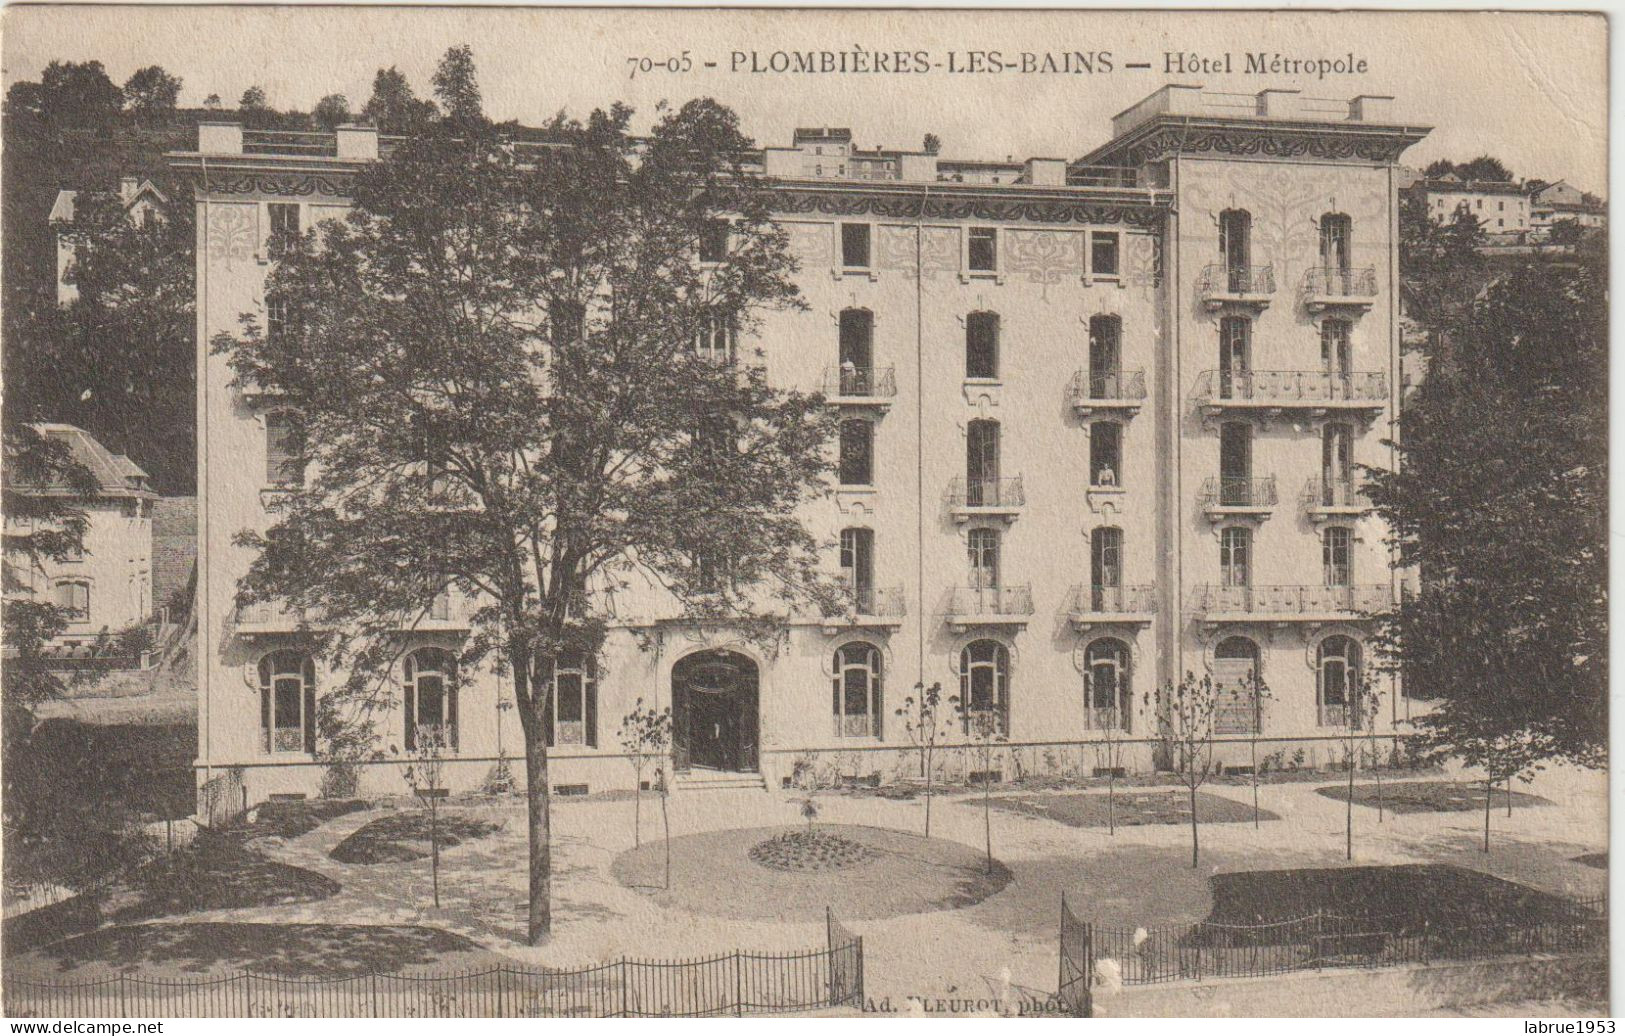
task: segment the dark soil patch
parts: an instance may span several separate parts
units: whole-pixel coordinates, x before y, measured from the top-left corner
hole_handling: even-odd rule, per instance
[[[1381,798],[1384,808],[1396,813],[1484,811],[1485,807],[1485,785],[1481,782],[1424,781],[1420,782],[1400,782],[1381,785]],[[1376,808],[1378,799],[1378,784],[1369,783],[1354,785],[1353,801],[1356,805]],[[1513,808],[1550,805],[1550,800],[1531,794],[1512,791]],[[1339,802],[1348,802],[1348,787],[1344,784],[1315,789],[1318,794]],[[1508,792],[1504,786],[1497,786],[1491,798],[1491,807],[1506,808]]]
[[[390,814],[370,822],[337,844],[329,853],[330,858],[343,863],[368,865],[383,863],[408,862],[427,858],[431,853],[430,837],[431,829],[430,816],[426,810]],[[442,850],[495,833],[501,824],[455,812],[442,812],[438,818],[438,844]]]
[[[1573,858],[1573,861],[1590,867],[1604,870],[1608,869],[1608,852],[1601,852],[1581,855]]]
[[[338,817],[368,808],[368,803],[358,800],[303,800],[299,801],[271,801],[258,806],[254,823],[244,827],[245,834],[252,838],[273,836],[288,839],[299,837]]]
[[[1375,925],[1380,930],[1407,935],[1431,928],[1465,927],[1515,922],[1568,921],[1581,915],[1572,901],[1484,873],[1450,865],[1418,864],[1404,865],[1300,869],[1216,874],[1211,877],[1212,904],[1207,923],[1245,925],[1302,918],[1321,911]]]
[[[1180,792],[1117,793],[1110,802],[1105,794],[1040,794],[994,797],[990,799],[994,808],[1077,827],[1107,828],[1112,820],[1118,826],[1190,824],[1189,796]],[[1198,823],[1225,823],[1252,822],[1253,807],[1219,796],[1197,793],[1196,802]],[[1259,809],[1259,820],[1280,820],[1274,812]],[[961,804],[978,804],[977,799],[961,799]]]
[[[62,981],[62,972],[119,970],[140,972],[147,978],[241,969],[290,976],[333,978],[446,963],[447,956],[460,957],[459,964],[473,963],[464,955],[494,956],[463,936],[428,927],[313,924],[235,923],[208,922],[115,926],[60,942],[28,955],[7,968],[8,978],[21,974],[32,980]]]
[[[204,831],[192,845],[156,859],[135,871],[109,898],[104,911],[113,921],[126,922],[211,910],[288,905],[323,900],[340,892],[341,885],[320,874],[271,860],[245,847],[237,837]]]
[[[757,844],[749,850],[749,858],[761,866],[784,871],[818,871],[846,869],[875,858],[879,853],[871,847],[824,831],[811,830],[787,832]]]

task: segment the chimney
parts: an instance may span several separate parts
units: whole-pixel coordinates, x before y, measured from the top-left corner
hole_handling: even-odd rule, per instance
[[[335,128],[336,140],[336,156],[341,159],[360,160],[375,160],[379,157],[378,144],[378,130],[375,126],[354,124],[341,124]]]
[[[1358,95],[1350,101],[1350,120],[1366,122],[1389,122],[1393,120],[1393,97],[1385,95]]]
[[[199,122],[198,127],[198,149],[200,153],[212,155],[239,155],[243,153],[243,127],[237,123],[215,122]]]
[[[1023,182],[1037,186],[1064,186],[1066,182],[1067,163],[1064,159],[1042,158],[1033,157],[1026,160],[1024,166]]]
[[[1256,114],[1260,117],[1281,117],[1291,114],[1292,99],[1301,91],[1284,89],[1265,89],[1256,94]]]

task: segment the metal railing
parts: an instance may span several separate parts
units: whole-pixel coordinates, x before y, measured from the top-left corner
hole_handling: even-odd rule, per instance
[[[1302,502],[1306,509],[1313,510],[1323,508],[1371,508],[1371,502],[1358,483],[1351,479],[1332,479],[1314,478],[1307,483],[1302,495]]]
[[[1073,614],[1148,614],[1155,611],[1156,603],[1154,587],[1150,585],[1103,585],[1082,584],[1073,587],[1070,592],[1068,611]]]
[[[1090,166],[1073,165],[1067,170],[1066,186],[1077,187],[1146,188],[1165,188],[1169,185],[1166,172],[1144,167]]]
[[[1232,403],[1282,405],[1348,402],[1380,404],[1388,398],[1386,373],[1381,371],[1332,372],[1324,371],[1269,371],[1232,369],[1203,371],[1198,377],[1194,396],[1214,404]]]
[[[1360,712],[1346,704],[1317,704],[1317,726],[1324,727],[1361,729]]]
[[[1091,925],[1076,918],[1062,893],[1059,932],[1059,955],[1060,961],[1057,998],[1072,1017],[1092,1017],[1092,986],[1094,975],[1094,954]]]
[[[959,616],[1031,616],[1034,610],[1030,584],[985,587],[954,587],[950,593],[949,614]]]
[[[1236,613],[1278,615],[1371,614],[1385,611],[1392,603],[1388,584],[1339,586],[1301,585],[1230,586],[1206,585],[1195,587],[1192,598],[1192,610],[1198,613]]]
[[[890,366],[879,368],[867,368],[831,366],[824,371],[823,391],[826,396],[872,398],[890,398],[896,395],[895,367]]]
[[[1018,475],[999,478],[955,478],[950,488],[950,501],[953,506],[963,508],[986,507],[1017,507],[1025,504],[1022,476]]]
[[[834,715],[834,736],[839,737],[857,738],[878,737],[880,733],[879,716],[865,713],[852,715]]]
[[[848,614],[860,616],[884,618],[901,618],[907,613],[903,587],[844,586],[840,588],[841,599]]]
[[[1304,281],[1304,294],[1309,297],[1336,298],[1368,298],[1377,295],[1376,269],[1370,266],[1358,268],[1322,267],[1307,270]]]
[[[272,626],[293,630],[305,622],[305,612],[300,609],[289,609],[277,602],[259,601],[237,607],[235,626]]]
[[[1224,508],[1267,508],[1276,506],[1278,499],[1275,476],[1249,477],[1218,476],[1209,478],[1204,482],[1199,498],[1199,506],[1205,510]]]
[[[280,154],[313,157],[337,157],[337,134],[330,132],[254,130],[244,129],[243,134],[243,153],[248,154]]]
[[[464,972],[380,974],[309,978],[244,971],[197,978],[161,979],[126,973],[80,982],[6,981],[3,1006],[8,1017],[199,1017],[353,1018],[376,1017],[673,1017],[785,1013],[836,1008],[862,1002],[862,937],[836,942],[847,933],[830,924],[831,942],[826,948],[789,953],[735,953],[685,960],[622,960],[579,970],[506,967]]]
[[[1145,400],[1147,395],[1145,372],[1141,370],[1096,371],[1078,370],[1074,375],[1068,387],[1069,397],[1076,402],[1136,402]]]
[[[1253,295],[1270,295],[1276,291],[1275,274],[1271,265],[1254,266],[1244,265],[1210,264],[1203,269],[1199,279],[1199,289],[1203,297]]]
[[[1102,707],[1086,706],[1084,710],[1085,728],[1091,730],[1102,731],[1129,732],[1129,727],[1125,721],[1128,717],[1126,712],[1116,707]]]

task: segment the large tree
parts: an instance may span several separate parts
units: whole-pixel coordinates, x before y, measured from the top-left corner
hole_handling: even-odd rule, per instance
[[[317,647],[350,678],[323,701],[324,730],[385,708],[376,691],[401,648],[400,629],[411,626],[444,590],[479,600],[460,658],[464,669],[491,662],[510,674],[524,737],[529,820],[529,939],[538,942],[551,927],[548,757],[554,670],[561,659],[598,655],[615,590],[660,587],[687,613],[764,622],[810,602],[824,607],[816,543],[794,513],[827,486],[832,419],[818,397],[772,388],[758,364],[732,364],[694,346],[750,334],[766,309],[800,306],[785,237],[768,219],[757,185],[736,161],[749,144],[731,111],[703,99],[664,113],[646,138],[633,139],[625,106],[552,125],[553,147],[517,150],[479,119],[433,126],[357,176],[351,213],[297,241],[270,275],[266,293],[298,305],[270,335],[249,316],[239,337],[217,339],[239,377],[281,393],[298,407],[291,431],[313,474],[274,504],[270,531],[241,537],[258,555],[241,587],[245,599],[281,598],[313,615]]]
[[[1471,304],[1443,309],[1421,385],[1409,395],[1399,423],[1399,471],[1373,473],[1372,498],[1393,531],[1401,563],[1417,571],[1418,587],[1384,624],[1385,649],[1397,660],[1409,688],[1437,701],[1421,721],[1424,749],[1455,755],[1502,778],[1549,758],[1600,766],[1607,747],[1607,495],[1608,359],[1606,266],[1598,257],[1584,254],[1571,263],[1520,263],[1491,278]]]
[[[139,121],[149,123],[161,123],[171,121],[175,116],[177,102],[182,85],[181,78],[171,75],[158,65],[151,65],[140,69],[127,80],[122,91],[125,108]]]
[[[383,133],[400,134],[419,130],[435,116],[438,108],[433,101],[416,97],[404,74],[392,65],[389,69],[378,69],[375,76],[372,93],[361,113],[363,118],[373,122]]]

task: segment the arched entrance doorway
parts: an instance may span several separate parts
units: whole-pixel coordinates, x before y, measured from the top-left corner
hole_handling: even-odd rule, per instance
[[[751,772],[758,769],[758,669],[754,662],[742,654],[716,649],[687,656],[678,661],[672,670],[672,693],[674,765],[677,770],[704,769]]]

